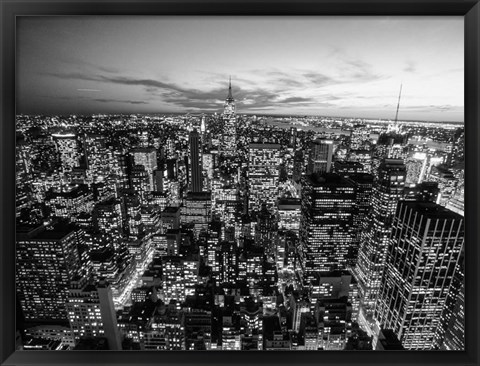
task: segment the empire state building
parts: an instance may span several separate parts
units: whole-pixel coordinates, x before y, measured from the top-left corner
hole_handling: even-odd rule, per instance
[[[231,78],[229,84],[228,96],[227,97],[224,104],[223,120],[224,124],[224,128],[223,135],[221,143],[221,152],[226,156],[231,156],[235,155],[236,151],[236,122],[235,105],[235,101],[232,95]]]

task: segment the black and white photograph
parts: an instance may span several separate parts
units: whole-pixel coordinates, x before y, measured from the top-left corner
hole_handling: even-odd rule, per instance
[[[15,232],[16,350],[53,351],[86,350],[175,351],[465,351],[465,259],[471,244],[465,241],[464,205],[465,179],[465,20],[460,16],[64,16],[19,16],[16,21],[15,126]]]

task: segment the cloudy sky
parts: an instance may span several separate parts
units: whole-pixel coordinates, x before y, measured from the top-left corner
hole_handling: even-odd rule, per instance
[[[33,114],[152,113],[163,112],[219,112],[227,93],[228,79],[231,74],[233,93],[239,113],[274,114],[306,114],[394,119],[401,82],[403,87],[399,119],[450,121],[463,121],[463,88],[464,66],[463,17],[121,17],[28,17],[17,19],[17,113]]]

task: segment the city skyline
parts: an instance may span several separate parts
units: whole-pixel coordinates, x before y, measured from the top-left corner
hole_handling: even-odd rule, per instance
[[[394,120],[400,84],[404,84],[398,119],[463,122],[463,17],[292,17],[286,18],[270,17],[252,18],[212,17],[38,17],[19,19],[17,26],[17,114],[55,114],[220,112],[230,75],[238,113],[255,114],[323,115]]]

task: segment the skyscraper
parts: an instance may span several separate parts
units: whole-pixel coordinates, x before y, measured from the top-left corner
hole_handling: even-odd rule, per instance
[[[154,172],[157,168],[157,156],[156,149],[152,147],[147,148],[138,148],[134,149],[131,153],[133,157],[135,165],[139,165],[143,166],[148,174],[149,190],[151,191],[155,190],[154,180],[153,176]]]
[[[19,299],[26,320],[35,321],[67,321],[67,314],[65,306],[67,295],[71,282],[80,271],[80,263],[77,245],[77,238],[74,230],[66,229],[46,230],[43,225],[35,228],[17,229],[16,269],[16,282]]]
[[[360,296],[362,300],[362,309],[371,316],[376,298],[380,285],[380,281],[384,266],[387,246],[391,230],[391,225],[398,201],[403,197],[406,173],[406,169],[402,160],[389,159],[385,159],[380,166],[378,170],[378,178],[374,183],[372,197],[372,210],[361,236],[361,240],[355,272],[359,286]]]
[[[211,221],[212,215],[211,192],[189,192],[186,197],[184,206],[182,208],[182,221],[184,224],[188,224],[192,225],[196,236],[203,230],[207,230],[209,221]]]
[[[373,188],[373,175],[366,173],[360,173],[358,174],[352,174],[346,179],[354,185],[356,192],[356,198],[354,214],[354,226],[356,233],[354,242],[350,248],[348,258],[348,264],[353,267],[356,265],[360,243],[362,233],[366,226],[365,226],[370,211]]]
[[[235,107],[235,101],[232,94],[231,80],[230,78],[229,85],[228,95],[224,104],[223,120],[224,124],[224,128],[221,143],[221,151],[224,155],[228,156],[232,156],[236,154],[236,123],[237,121]]]
[[[464,219],[459,215],[435,203],[423,202],[400,202],[392,223],[393,228],[386,257],[385,271],[382,277],[375,315],[381,328],[388,328],[393,330],[406,349],[428,350],[433,348],[436,334],[441,327],[441,318],[464,243]]]
[[[69,290],[66,304],[70,325],[73,330],[75,338],[77,341],[82,337],[106,337],[108,341],[108,346],[110,350],[122,350],[121,342],[113,300],[112,291],[107,283],[101,283],[96,286],[92,284],[88,284],[83,277],[80,281],[75,281]]]
[[[267,203],[267,208],[276,210],[276,199],[278,194],[279,166],[281,161],[280,146],[279,144],[266,143],[262,144],[253,143],[249,145],[248,185],[249,197],[249,209],[260,211],[262,203]]]
[[[304,177],[302,181],[302,194],[300,232],[300,237],[303,254],[304,270],[304,278],[308,281],[313,279],[315,272],[341,270],[346,268],[349,249],[355,239],[354,216],[355,202],[356,198],[354,185],[338,175],[331,173],[320,175],[312,175]]]
[[[60,159],[62,166],[64,170],[68,171],[75,167],[79,166],[80,158],[79,145],[75,134],[62,134],[52,134],[60,155]]]
[[[190,152],[190,168],[191,172],[190,177],[191,181],[190,186],[191,187],[190,192],[202,192],[203,188],[202,169],[202,161],[200,153],[200,136],[197,130],[195,129],[190,132],[189,138]]]
[[[307,170],[307,174],[320,173],[329,173],[331,169],[333,153],[333,141],[324,139],[317,139],[312,142],[310,150]]]

